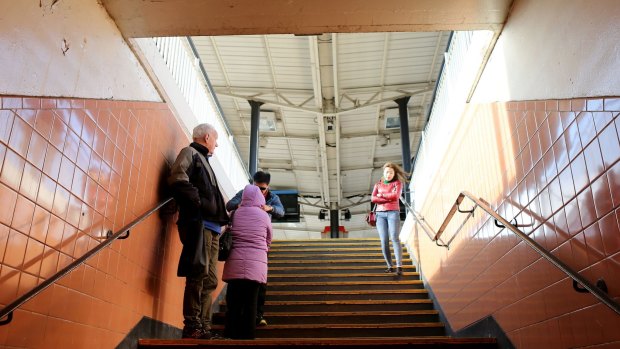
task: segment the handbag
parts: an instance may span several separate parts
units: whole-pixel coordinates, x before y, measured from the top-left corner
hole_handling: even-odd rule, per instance
[[[367,214],[365,219],[368,225],[375,227],[376,225],[376,212],[375,214],[376,205],[374,209]]]
[[[226,261],[228,258],[233,247],[232,230],[232,219],[234,214],[234,210],[231,215],[230,222],[223,228],[223,232],[221,233],[219,241],[218,254],[218,261]]]

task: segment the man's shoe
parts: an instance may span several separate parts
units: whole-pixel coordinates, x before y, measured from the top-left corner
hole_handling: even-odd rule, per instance
[[[401,276],[403,274],[402,267],[397,267],[396,270],[396,275]]]
[[[395,270],[391,267],[388,267],[385,271],[385,273],[391,273]]]
[[[201,328],[183,328],[182,338],[195,339],[201,339],[205,331]]]
[[[262,318],[257,322],[257,326],[262,327],[266,326],[268,325],[267,321],[263,318]]]

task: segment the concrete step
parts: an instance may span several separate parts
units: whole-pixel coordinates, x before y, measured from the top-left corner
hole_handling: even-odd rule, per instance
[[[339,281],[317,282],[306,282],[302,283],[296,282],[269,282],[267,285],[268,289],[268,293],[274,291],[309,291],[356,290],[362,289],[367,290],[384,290],[388,289],[397,290],[402,290],[416,288],[421,290],[424,286],[422,280],[380,280],[378,281]]]
[[[392,349],[490,349],[497,348],[497,341],[492,338],[453,338],[442,336],[432,337],[403,337],[381,338],[273,338],[266,339],[260,338],[253,340],[213,340],[173,339],[139,339],[137,348],[162,349],[187,348],[204,349],[228,349],[235,348],[244,349],[248,348],[269,349],[282,349],[299,346],[305,349],[384,349],[388,347]]]
[[[374,254],[378,254],[382,256],[382,252],[380,248],[376,247],[365,247],[361,248],[351,248],[329,249],[314,248],[312,249],[292,249],[270,250],[268,254],[269,257],[276,256],[289,255],[296,255],[303,254],[307,256],[321,255],[348,254],[353,255],[366,254],[370,253],[374,255]],[[403,251],[403,256],[409,257],[408,252]],[[394,251],[390,250],[392,254],[393,258],[393,252]]]
[[[387,324],[319,324],[313,325],[309,324],[291,325],[275,325],[257,328],[256,335],[257,338],[319,338],[384,337],[425,336],[441,336],[445,335],[445,330],[444,325],[440,322],[431,322],[429,323],[415,323],[411,324],[407,323]],[[211,329],[218,330],[223,330],[223,325],[214,325]]]
[[[268,276],[268,283],[273,282],[297,282],[301,283],[310,282],[323,282],[344,280],[349,281],[370,281],[393,280],[419,280],[419,273],[406,271],[400,276],[393,273],[387,273],[383,272],[377,273],[344,273],[346,272],[327,274],[274,274],[270,273]]]
[[[424,299],[428,298],[428,292],[423,289],[414,289],[396,290],[389,289],[385,290],[357,290],[343,291],[337,290],[327,291],[273,291],[267,294],[268,298],[273,301],[318,300],[377,300],[400,299]]]
[[[303,239],[295,240],[297,239],[285,240],[273,240],[271,244],[275,246],[284,245],[317,245],[326,246],[354,244],[359,244],[380,243],[380,239],[378,238],[367,238],[351,239],[347,238],[337,239]]]
[[[352,253],[319,253],[321,252],[313,253],[280,253],[268,254],[268,260],[295,259],[316,260],[334,260],[345,259],[378,260],[383,261],[384,259],[382,253],[379,251],[375,252],[366,252],[362,253],[358,252]],[[410,259],[409,255],[403,254],[403,258]]]
[[[306,301],[302,300],[296,301],[273,301],[267,300],[265,303],[265,312],[275,313],[288,312],[352,312],[375,311],[394,311],[433,310],[433,304],[431,300],[427,299],[409,299],[407,300],[348,300],[326,301]],[[220,311],[225,312],[227,308],[226,303],[222,302],[220,305]]]
[[[376,258],[372,259],[362,258],[336,259],[308,260],[302,259],[273,258],[269,260],[269,266],[271,271],[271,267],[285,267],[289,266],[294,267],[313,267],[330,266],[337,267],[360,266],[374,266],[378,268],[386,268],[386,264],[383,258]],[[405,266],[412,265],[412,260],[409,258],[403,258],[403,265]]]
[[[367,245],[369,244],[359,245],[342,245],[333,245],[328,247],[324,246],[315,245],[307,246],[294,245],[272,246],[270,248],[270,252],[295,251],[305,252],[328,251],[336,251],[359,250],[377,250],[381,251],[381,245],[379,244]],[[390,250],[393,251],[393,248],[390,244]],[[405,248],[403,245],[403,251]]]
[[[371,274],[383,272],[386,268],[385,265],[380,265],[367,265],[363,266],[357,265],[349,265],[345,266],[339,265],[305,266],[289,266],[291,265],[283,266],[277,266],[269,265],[269,274],[276,274],[280,275],[285,274],[336,274],[340,273],[351,274],[355,273],[360,274]],[[415,267],[411,265],[406,265],[402,267],[404,272],[409,273],[415,272]]]
[[[275,325],[298,324],[369,324],[406,323],[433,322],[439,322],[439,316],[437,310],[419,310],[415,311],[385,311],[341,312],[297,312],[265,313],[264,317],[268,322],[268,326]],[[225,318],[225,313],[220,312],[213,314],[213,323],[218,324],[224,324]]]

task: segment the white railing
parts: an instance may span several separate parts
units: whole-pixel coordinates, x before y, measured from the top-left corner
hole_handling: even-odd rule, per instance
[[[427,197],[434,178],[435,178],[442,160],[450,143],[446,141],[451,138],[462,117],[469,93],[475,81],[478,70],[483,60],[486,49],[490,43],[493,36],[493,31],[468,31],[464,32],[454,32],[449,48],[445,55],[444,67],[438,83],[435,99],[429,121],[422,135],[422,140],[418,152],[412,179],[413,203],[423,203]]]
[[[157,50],[161,55],[174,80],[198,123],[205,122],[212,124],[217,130],[219,135],[217,152],[214,158],[221,166],[224,175],[228,177],[232,186],[237,190],[248,183],[248,172],[239,153],[232,134],[227,125],[223,115],[214,98],[214,92],[210,90],[209,84],[200,67],[200,60],[194,53],[186,37],[158,37],[153,39]],[[194,125],[187,125],[190,131]]]

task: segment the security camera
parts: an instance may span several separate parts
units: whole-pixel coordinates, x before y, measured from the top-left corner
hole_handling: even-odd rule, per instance
[[[327,117],[326,120],[326,127],[327,131],[333,131],[334,129],[334,118],[332,117]]]

